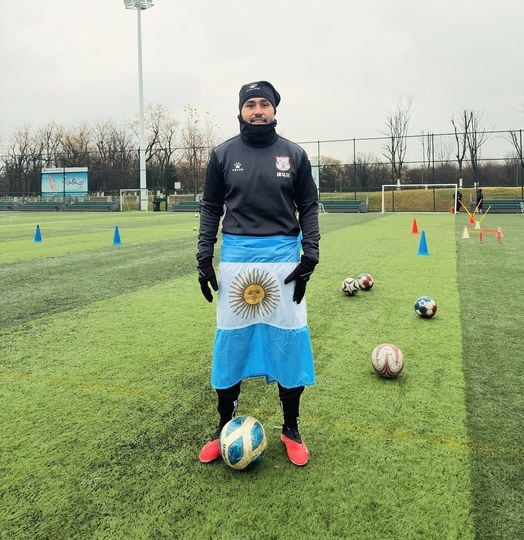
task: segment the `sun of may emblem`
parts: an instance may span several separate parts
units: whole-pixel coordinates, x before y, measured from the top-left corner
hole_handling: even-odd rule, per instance
[[[279,288],[274,278],[269,275],[266,271],[259,269],[251,269],[237,276],[232,282],[229,294],[229,302],[233,311],[236,315],[246,319],[251,319],[257,316],[267,316],[277,307],[279,300]]]

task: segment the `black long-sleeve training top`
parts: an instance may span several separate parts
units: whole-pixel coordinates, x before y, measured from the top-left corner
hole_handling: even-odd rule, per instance
[[[311,166],[306,153],[300,146],[280,136],[275,137],[275,142],[269,146],[255,147],[246,144],[239,135],[224,142],[212,151],[208,166],[201,209],[200,228],[197,260],[202,261],[213,256],[221,215],[225,212],[222,223],[222,231],[227,234],[251,236],[271,236],[275,235],[296,236],[302,231],[303,254],[318,263],[319,255],[318,194],[311,172]]]

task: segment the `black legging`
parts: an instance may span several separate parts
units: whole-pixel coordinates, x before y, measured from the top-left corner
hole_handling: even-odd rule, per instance
[[[284,418],[284,424],[289,427],[296,427],[299,412],[300,396],[304,390],[304,386],[290,388],[286,388],[278,383],[279,396],[282,406],[282,410]],[[220,424],[224,425],[236,414],[237,403],[241,388],[241,381],[227,389],[217,389],[218,403],[217,409],[220,415]]]

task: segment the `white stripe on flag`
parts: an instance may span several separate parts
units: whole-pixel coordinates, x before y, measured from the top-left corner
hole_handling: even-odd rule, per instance
[[[217,328],[222,329],[242,328],[257,323],[264,323],[278,328],[293,329],[301,328],[307,326],[307,314],[305,298],[298,305],[292,300],[295,282],[284,285],[284,280],[295,268],[297,263],[255,263],[221,262],[219,266],[219,285],[217,319]]]

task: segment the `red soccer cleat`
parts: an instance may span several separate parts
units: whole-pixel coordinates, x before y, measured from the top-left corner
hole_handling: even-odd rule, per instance
[[[203,446],[199,454],[199,458],[200,462],[205,463],[209,463],[214,461],[221,457],[220,445],[218,437],[209,441]]]
[[[281,434],[281,439],[286,448],[287,456],[292,463],[298,466],[303,466],[308,463],[310,454],[306,444],[302,441],[297,429],[289,429]]]

